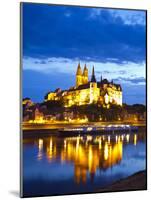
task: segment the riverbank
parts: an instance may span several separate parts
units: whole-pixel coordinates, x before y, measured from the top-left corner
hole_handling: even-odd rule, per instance
[[[121,191],[136,190],[146,190],[147,188],[146,170],[142,171],[141,171],[134,174],[126,178],[120,180],[110,185],[105,188],[100,189],[96,192],[102,192],[115,191],[113,192],[117,191]]]
[[[86,132],[89,134],[93,134],[94,135],[99,133],[100,134],[110,134],[115,133],[119,134],[122,130],[122,133],[129,133],[136,132],[139,128],[139,131],[144,132],[146,132],[146,128],[145,124],[140,123],[138,124],[129,124],[131,128],[127,128],[127,124],[125,124],[126,126],[125,128],[123,127],[124,123],[119,123],[111,122],[113,123],[107,122],[103,123],[97,122],[89,122],[91,123],[79,124],[80,123],[74,124],[50,124],[24,124],[22,128],[23,134],[23,138],[33,137],[42,136],[44,137],[49,135],[65,137],[68,136],[76,136],[80,134],[86,133],[85,130],[88,127],[95,130],[90,131]],[[64,131],[65,129],[69,129],[73,130],[74,129],[75,131]],[[77,133],[76,129],[77,130],[81,129],[81,133],[79,130]],[[60,131],[63,130],[62,132]]]
[[[69,127],[73,127],[74,129],[74,127],[85,126],[101,126],[116,125],[114,124],[118,125],[122,125],[125,124],[133,126],[144,127],[146,126],[146,122],[145,121],[131,122],[121,121],[123,122],[119,121],[113,121],[111,122],[90,122],[84,123],[76,122],[78,123],[64,122],[47,123],[22,123],[22,129],[23,131],[34,130],[57,130],[61,128]]]

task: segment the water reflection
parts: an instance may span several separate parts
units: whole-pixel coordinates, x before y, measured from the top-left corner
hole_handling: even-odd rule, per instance
[[[63,165],[66,163],[72,163],[74,166],[74,179],[77,184],[81,183],[86,183],[88,176],[92,182],[98,169],[105,170],[111,167],[120,163],[122,159],[123,155],[123,145],[127,145],[127,144],[131,143],[136,146],[138,141],[138,137],[137,134],[121,134],[119,135],[114,135],[92,136],[88,135],[86,136],[82,136],[62,138],[52,137],[40,139],[36,142],[38,149],[37,157],[37,161],[42,162],[44,156],[50,163],[57,160],[60,161],[60,164]]]
[[[43,151],[43,141],[44,140],[40,139],[38,141],[38,149],[39,151],[38,152],[37,159],[40,160],[42,159]]]
[[[135,133],[134,138],[134,144],[136,147],[137,143],[137,135]]]

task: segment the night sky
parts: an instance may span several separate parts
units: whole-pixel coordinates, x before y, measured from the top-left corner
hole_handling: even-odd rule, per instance
[[[91,75],[92,67],[94,64],[97,81],[100,80],[101,75],[109,80],[113,79],[114,82],[121,84],[123,91],[123,102],[130,104],[139,103],[145,104],[146,73],[146,13],[142,11],[112,9],[90,8],[67,6],[55,6],[43,4],[22,3],[23,29],[23,56],[22,60],[23,66],[23,97],[29,97],[35,102],[39,102],[43,101],[45,95],[48,91],[52,91],[57,88],[67,89],[70,87],[75,85],[75,75],[78,63],[80,61],[82,68],[86,62],[89,72],[90,77]]]

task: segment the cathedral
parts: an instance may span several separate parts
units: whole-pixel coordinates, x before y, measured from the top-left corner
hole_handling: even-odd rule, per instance
[[[92,71],[91,79],[89,81],[88,74],[88,70],[86,64],[85,65],[83,71],[83,73],[79,62],[77,69],[76,76],[76,81],[75,86],[70,88],[67,90],[62,90],[59,88],[52,92],[47,93],[45,97],[45,101],[52,101],[56,100],[57,101],[61,100],[66,108],[75,105],[98,104],[101,105],[108,108],[110,104],[114,104],[122,106],[122,89],[120,85],[118,84],[113,83],[113,81],[109,82],[107,79],[103,79],[101,75],[101,77],[99,82],[98,83],[95,76],[94,65]]]

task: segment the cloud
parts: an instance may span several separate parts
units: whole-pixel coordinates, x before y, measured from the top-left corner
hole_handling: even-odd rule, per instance
[[[122,82],[126,83],[125,82],[137,85],[145,85],[146,83],[146,79],[144,77],[130,78],[119,77],[116,79],[114,79],[114,81],[118,81]]]
[[[141,63],[145,61],[146,57],[146,31],[144,24],[140,22],[145,20],[145,14],[141,11],[128,11],[126,12],[122,10],[118,11],[105,9],[95,9],[95,21],[91,15],[94,9],[68,6],[53,6],[41,4],[29,4],[23,3],[23,55],[35,58],[64,57],[72,59],[78,58],[80,60],[89,60],[97,62],[110,62],[122,64],[126,62],[130,62]],[[138,19],[140,14],[142,20]],[[128,23],[129,19],[132,23]],[[137,20],[137,24],[133,22]]]
[[[111,71],[105,70],[103,71],[96,71],[96,73],[101,74],[118,74],[123,75],[127,73],[126,70],[121,70],[113,71],[109,70]]]
[[[75,75],[77,67],[79,60],[77,59],[61,58],[52,57],[42,60],[36,58],[26,57],[23,60],[23,97],[31,97],[35,101],[42,101],[44,96],[48,91],[53,90],[59,87],[63,89],[67,89],[70,87],[75,85]],[[129,103],[145,103],[145,63],[143,64],[128,63],[121,65],[113,63],[102,63],[89,61],[86,62],[89,72],[89,78],[91,77],[92,67],[94,64],[96,77],[99,82],[101,75],[109,80],[113,79],[115,83],[121,84],[123,92],[123,98],[124,102]],[[83,70],[85,61],[81,59],[80,63]]]
[[[104,20],[104,22],[111,23],[115,23],[119,22],[124,24],[127,25],[146,25],[146,13],[143,11],[128,10],[124,9],[107,9],[109,10],[104,9],[92,8],[90,13],[89,18],[94,20],[103,18]],[[110,15],[111,17],[109,17]],[[112,17],[112,19],[110,18]]]
[[[140,64],[132,63],[126,63],[121,65],[117,63],[107,62],[108,63],[100,62],[96,62],[84,60],[80,60],[80,64],[82,69],[84,68],[84,64],[86,63],[89,73],[89,77],[91,77],[92,67],[93,66],[95,67],[95,71],[96,77],[99,81],[101,75],[105,78],[112,80],[112,79],[119,82],[124,82],[131,83],[135,81],[135,84],[139,84],[142,82],[138,79],[141,77],[145,79],[146,73],[146,67],[145,63]],[[44,74],[52,75],[55,74],[61,74],[61,76],[67,74],[71,76],[75,75],[79,61],[78,57],[74,59],[59,57],[59,58],[54,57],[50,57],[45,59],[39,59],[30,57],[26,57],[24,58],[23,59],[23,70],[30,70]]]
[[[45,95],[48,91],[52,91],[59,87],[62,89],[66,89],[73,85],[75,85],[75,75],[65,74],[55,73],[51,74],[47,74],[31,70],[23,70],[23,97],[28,97],[32,98],[33,101],[38,102],[43,101]],[[145,104],[145,99],[146,95],[145,92],[145,88],[146,86],[142,84],[128,84],[128,82],[122,82],[123,100],[123,102],[130,104],[138,103],[142,103]],[[118,82],[119,84],[119,79]]]
[[[37,101],[43,97],[47,91],[60,87],[64,89],[69,87],[75,84],[75,74],[79,60],[83,69],[85,63],[87,64],[89,71],[89,76],[91,76],[92,68],[93,64],[95,67],[95,72],[97,80],[100,80],[101,75],[109,80],[113,79],[116,82],[122,84],[124,102],[130,103],[134,103],[138,102],[143,103],[145,102],[146,50],[146,31],[145,12],[141,11],[137,11],[108,9],[97,9],[77,7],[67,6],[55,6],[43,4],[37,4],[23,3],[23,32],[23,86],[24,96],[28,96],[31,97]]]
[[[45,64],[48,63],[44,60],[37,60],[36,59],[35,64]]]
[[[130,25],[146,25],[146,15],[145,17],[146,13],[143,11],[136,11],[132,10],[134,11],[128,10],[112,10],[111,12],[112,14],[115,18],[120,17],[123,21],[125,24]]]
[[[120,69],[119,74],[123,75],[127,73],[126,70],[121,70]]]

